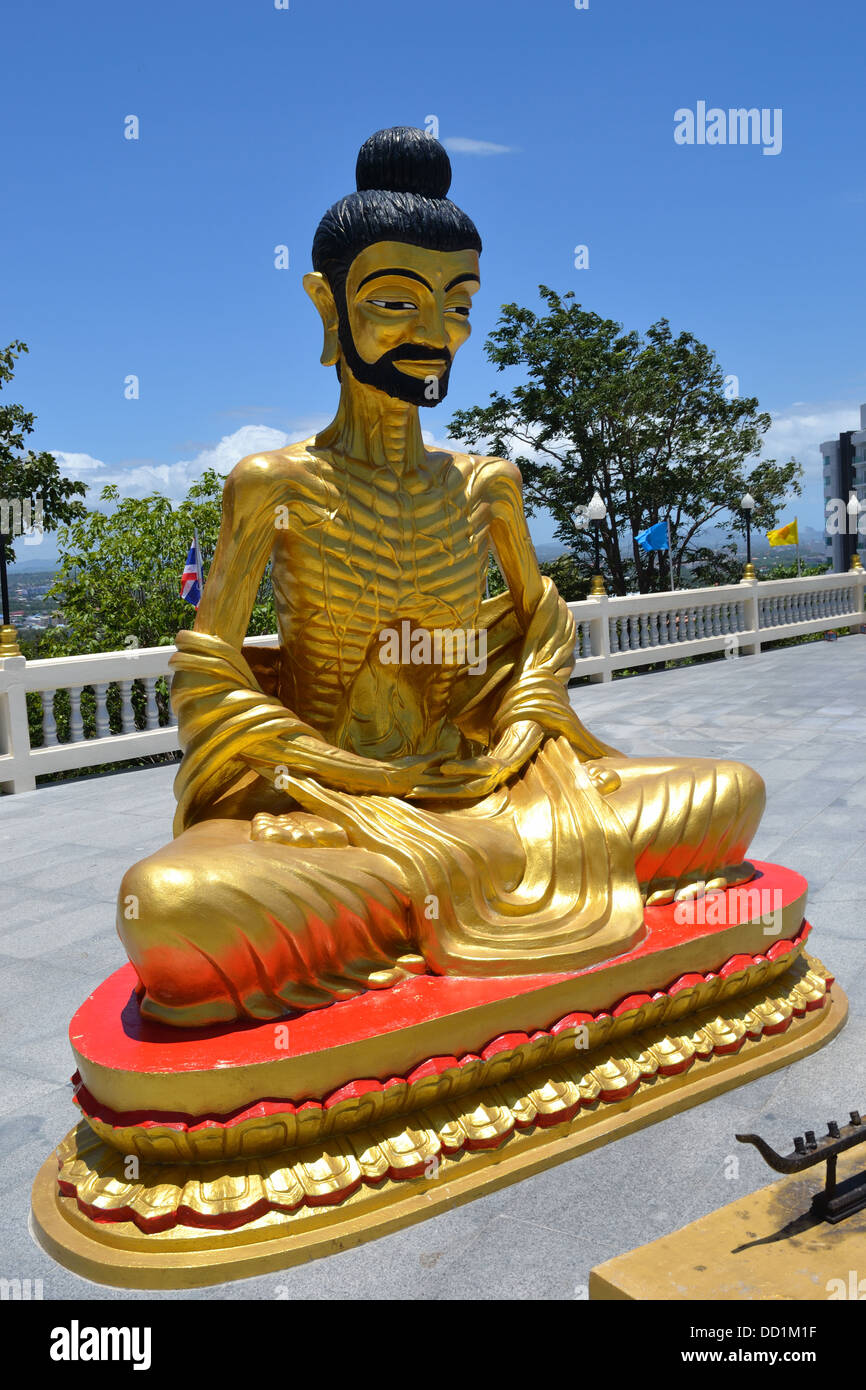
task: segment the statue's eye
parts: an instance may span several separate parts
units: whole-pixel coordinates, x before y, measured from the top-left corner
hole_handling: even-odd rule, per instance
[[[412,303],[407,301],[370,299],[368,302],[377,307],[395,311],[414,311],[416,306]]]
[[[447,307],[446,311],[447,313],[456,314],[468,318],[470,313],[469,307],[464,305],[455,305]]]

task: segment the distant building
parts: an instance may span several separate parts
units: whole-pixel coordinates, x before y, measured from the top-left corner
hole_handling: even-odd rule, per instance
[[[866,403],[860,406],[860,429],[844,431],[836,439],[822,443],[825,514],[827,501],[831,498],[840,498],[847,502],[852,492],[856,494],[862,506],[866,510]],[[848,532],[825,536],[825,546],[830,556],[834,572],[849,570],[854,551],[858,549],[858,536]]]

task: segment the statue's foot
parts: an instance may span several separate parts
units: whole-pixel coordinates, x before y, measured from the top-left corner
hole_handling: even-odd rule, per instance
[[[428,968],[423,956],[412,953],[407,953],[397,958],[393,967],[378,970],[365,977],[368,988],[381,989],[388,988],[410,975],[427,974]]]
[[[348,838],[344,829],[335,823],[310,813],[298,811],[280,815],[261,812],[255,815],[252,822],[251,837],[253,841],[267,841],[299,847],[348,847]]]
[[[647,906],[659,906],[674,902],[693,900],[714,892],[723,891],[750,881],[754,877],[755,871],[754,866],[747,860],[739,864],[726,867],[717,871],[710,878],[696,877],[687,877],[681,880],[658,881],[644,887],[644,900]]]

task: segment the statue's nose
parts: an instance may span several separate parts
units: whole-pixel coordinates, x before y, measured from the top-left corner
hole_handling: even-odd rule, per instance
[[[446,350],[448,343],[443,312],[431,308],[420,317],[414,335],[415,341],[429,348]]]

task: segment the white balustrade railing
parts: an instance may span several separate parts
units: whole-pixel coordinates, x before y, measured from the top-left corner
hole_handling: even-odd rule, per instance
[[[861,626],[864,621],[864,589],[866,574],[863,570],[776,581],[749,581],[706,589],[590,599],[568,605],[577,625],[573,676],[609,681],[616,671],[662,661],[675,660],[720,651],[748,655],[760,653],[762,643],[840,627]]]
[[[33,791],[38,776],[114,763],[177,750],[179,735],[167,702],[169,662],[174,646],[32,661],[19,657],[0,658],[0,792]],[[746,581],[731,586],[621,597],[600,597],[569,604],[576,626],[573,676],[608,681],[615,671],[721,651],[747,655],[760,653],[761,643],[835,628],[865,625],[864,594],[866,571],[776,581]],[[27,696],[40,696],[42,743],[31,747]],[[251,645],[274,646],[275,635],[247,639]]]
[[[0,658],[0,793],[33,790],[36,777],[175,751],[178,747],[177,726],[168,704],[169,659],[176,649],[172,645],[31,661],[20,656]],[[36,696],[41,707],[41,744],[31,745],[28,696]],[[248,638],[249,645],[274,645],[276,637]],[[58,732],[58,720],[64,723],[66,736],[62,742]]]

